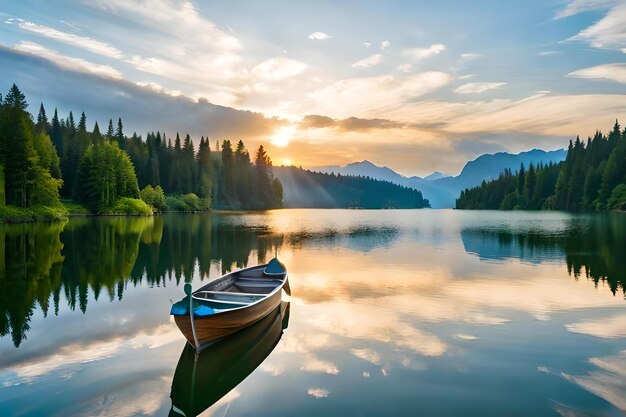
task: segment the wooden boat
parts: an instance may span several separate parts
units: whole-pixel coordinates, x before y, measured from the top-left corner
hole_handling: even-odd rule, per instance
[[[185,284],[185,290],[187,297],[172,306],[171,313],[174,317],[175,322],[187,340],[197,351],[201,351],[216,340],[225,337],[253,324],[266,316],[280,304],[283,288],[289,294],[289,288],[287,272],[283,264],[274,258],[269,263],[232,272],[216,279],[195,291],[191,292],[191,284]]]
[[[279,306],[254,324],[230,336],[215,342],[201,353],[197,353],[190,344],[186,344],[182,352],[174,374],[170,396],[172,402],[169,417],[186,417],[197,416],[217,402],[246,378],[268,357],[280,340],[283,332],[287,328],[289,317],[289,303],[283,301]]]

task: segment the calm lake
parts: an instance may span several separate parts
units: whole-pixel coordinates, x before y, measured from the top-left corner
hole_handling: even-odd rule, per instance
[[[172,215],[150,218],[75,218],[63,223],[0,226],[0,416],[175,416],[200,414],[207,416],[539,416],[623,416],[626,408],[626,214],[577,215],[549,212],[484,212],[441,210],[279,210],[262,213]],[[270,260],[276,253],[289,269],[292,297],[283,296],[284,304],[261,323],[208,349],[196,360],[169,315],[171,303],[184,297],[183,286],[187,280],[196,288],[228,271]]]

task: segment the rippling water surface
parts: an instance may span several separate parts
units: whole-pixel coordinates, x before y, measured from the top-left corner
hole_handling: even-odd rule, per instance
[[[0,416],[165,416],[169,415],[262,416],[377,416],[381,415],[468,416],[622,416],[626,409],[626,214],[574,215],[561,213],[483,212],[440,210],[371,211],[341,210],[281,210],[262,213],[173,215],[151,218],[76,218],[64,223],[0,226]],[[288,266],[292,293],[278,310],[252,328],[218,344],[196,358],[169,317],[169,306],[183,297],[183,284],[190,281],[195,288],[228,271],[266,261],[276,254]]]

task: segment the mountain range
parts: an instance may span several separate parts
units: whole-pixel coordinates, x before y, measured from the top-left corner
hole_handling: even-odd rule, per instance
[[[531,163],[536,165],[540,163],[544,164],[563,161],[568,153],[565,149],[546,151],[537,149],[515,154],[503,152],[482,155],[466,164],[458,176],[446,176],[439,172],[435,172],[423,178],[418,176],[406,177],[385,166],[378,166],[366,160],[349,164],[345,166],[321,166],[309,168],[313,171],[345,175],[362,176],[388,181],[408,187],[414,188],[422,192],[423,196],[429,200],[432,208],[451,208],[455,206],[455,201],[459,196],[462,190],[480,185],[483,180],[490,180],[496,178],[506,169],[517,171],[523,163],[527,168]]]

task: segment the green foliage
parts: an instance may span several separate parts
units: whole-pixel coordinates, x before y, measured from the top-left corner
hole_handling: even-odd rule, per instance
[[[122,197],[117,199],[114,205],[102,211],[102,214],[115,214],[138,215],[151,215],[153,212],[151,207],[142,200],[135,198]]]
[[[548,165],[540,165],[536,167],[531,164],[527,171],[522,166],[518,172],[514,173],[507,169],[496,179],[492,181],[485,181],[478,187],[464,190],[456,202],[456,209],[471,209],[512,210],[527,209],[534,210],[543,208],[554,193],[556,180],[559,174],[560,164],[549,163]]]
[[[190,211],[185,203],[181,200],[180,199],[173,196],[168,196],[166,199],[166,211],[175,212],[185,212]]]
[[[119,198],[126,197],[137,199],[139,195],[137,180],[133,165],[127,153],[119,149],[117,143],[106,140],[99,143],[90,145],[82,156],[78,171],[78,180],[76,184],[75,199],[83,203],[91,209],[97,212],[105,211],[114,206]]]
[[[320,173],[293,167],[274,168],[274,173],[280,180],[270,185],[279,198],[283,187],[293,190],[290,207],[352,208],[365,208],[369,209],[392,208],[402,209],[430,207],[429,201],[423,198],[421,192],[411,188],[401,186],[390,182],[373,179],[369,177],[340,175]],[[303,194],[300,190],[306,190]]]
[[[607,208],[611,209],[618,210],[626,211],[626,184],[618,184],[613,190],[608,200],[608,204]]]
[[[154,191],[158,186],[163,193],[187,197],[177,197],[168,205],[161,196],[145,196],[157,210],[172,209],[191,211],[206,209],[214,203],[217,207],[231,209],[263,209],[282,206],[282,188],[271,173],[271,161],[265,152],[252,163],[242,140],[238,142],[234,151],[230,141],[222,140],[221,159],[212,156],[208,138],[201,137],[196,153],[192,139],[188,134],[182,139],[177,133],[174,143],[160,132],[148,134],[145,141],[135,133],[129,138],[124,135],[122,119],[118,118],[116,130],[113,120],[109,120],[106,134],[102,135],[96,121],[92,132],[87,131],[87,116],[82,112],[77,124],[71,111],[66,119],[60,118],[56,108],[50,123],[41,103],[35,125],[26,110],[26,98],[14,84],[0,107],[0,163],[4,168],[4,184],[2,188],[7,204],[28,207],[34,205],[59,205],[59,192],[66,200],[71,198],[85,205],[94,212],[103,212],[113,207],[120,197],[139,198],[139,190],[151,186]]]
[[[145,186],[140,192],[140,196],[142,200],[155,209],[155,211],[162,211],[167,208],[166,203],[166,198],[163,189],[159,186],[153,187],[150,185]]]
[[[69,213],[69,214],[76,215],[88,215],[93,213],[85,206],[81,204],[72,201],[66,200],[62,200],[61,202],[62,204]]]
[[[8,206],[0,206],[0,223],[17,223],[41,221],[50,221],[66,219],[69,212],[62,206],[54,206],[52,207],[40,205],[36,205],[26,208],[6,205]]]
[[[30,116],[25,110],[27,106],[24,95],[14,83],[0,108],[0,164],[4,169],[3,193],[6,204],[24,208],[40,205],[59,207],[59,192],[62,182],[59,178],[58,161],[58,156],[47,134],[42,130],[35,134],[35,127]],[[46,117],[40,114],[40,119]]]
[[[167,211],[180,212],[192,212],[201,211],[205,210],[209,208],[207,201],[200,198],[194,193],[187,193],[189,194],[174,196],[168,196],[166,199]]]
[[[626,131],[620,131],[620,125],[616,122],[610,134],[606,137],[599,131],[585,143],[577,137],[574,142],[570,141],[566,160],[558,165],[539,166],[535,169],[532,165],[526,173],[522,168],[515,174],[506,171],[497,179],[463,191],[457,200],[456,207],[460,209],[551,209],[573,211],[598,211],[610,209],[624,209],[620,185],[626,184]]]

